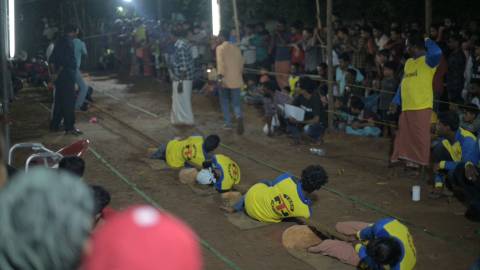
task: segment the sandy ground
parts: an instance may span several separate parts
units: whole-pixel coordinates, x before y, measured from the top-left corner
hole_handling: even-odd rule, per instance
[[[214,196],[205,197],[194,194],[190,189],[177,181],[177,173],[165,168],[161,162],[148,161],[148,149],[177,135],[187,135],[200,131],[205,134],[218,132],[224,144],[236,152],[223,147],[217,151],[230,156],[238,162],[242,171],[242,186],[248,187],[262,179],[271,179],[280,174],[273,167],[299,174],[303,168],[311,164],[322,164],[330,175],[328,190],[317,191],[318,199],[313,208],[312,219],[332,227],[337,221],[358,220],[371,222],[391,214],[405,221],[412,232],[417,249],[418,262],[416,269],[467,269],[480,254],[479,235],[479,225],[468,221],[463,217],[464,207],[454,199],[434,201],[427,198],[429,187],[425,182],[400,176],[387,168],[389,141],[384,139],[354,138],[341,134],[328,134],[324,147],[328,153],[323,157],[313,156],[308,151],[309,146],[291,146],[287,137],[268,138],[263,134],[260,114],[255,108],[246,106],[246,133],[242,136],[221,130],[222,118],[215,98],[194,94],[193,99],[196,124],[195,129],[173,128],[169,122],[170,100],[170,86],[150,79],[142,79],[129,81],[119,80],[113,76],[97,76],[89,79],[96,92],[95,105],[102,110],[93,108],[87,113],[77,113],[78,127],[85,132],[84,138],[90,139],[92,148],[131,183],[163,208],[182,218],[195,229],[201,239],[242,269],[311,269],[308,265],[290,256],[281,245],[281,234],[291,223],[279,224],[242,232],[231,224],[219,209]],[[12,128],[12,138],[15,142],[40,141],[54,149],[73,142],[76,138],[48,133],[48,112],[42,104],[49,106],[48,92],[41,90],[26,90],[12,106],[14,122]],[[117,175],[104,165],[91,151],[86,155],[87,169],[86,177],[87,181],[103,185],[113,194],[113,207],[121,209],[133,204],[145,203],[144,199]],[[205,269],[230,269],[228,265],[204,246]],[[422,202],[411,202],[411,187],[417,184],[422,185]],[[97,117],[98,123],[93,125],[87,121],[92,117]],[[22,166],[22,153],[17,160],[17,166]],[[134,128],[125,127],[125,123]]]

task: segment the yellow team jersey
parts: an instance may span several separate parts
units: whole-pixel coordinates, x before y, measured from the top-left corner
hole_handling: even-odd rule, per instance
[[[289,76],[288,82],[289,81],[290,92],[290,96],[296,96],[294,95],[298,94],[297,85],[300,79],[300,77],[298,76]]]
[[[214,169],[219,169],[221,172],[220,178],[216,180],[215,187],[218,191],[227,191],[232,189],[234,185],[239,184],[241,179],[241,173],[240,168],[237,163],[230,158],[224,155],[218,154],[220,155],[215,155],[213,159],[213,163]]]
[[[408,228],[397,220],[392,218],[387,218],[376,222],[376,223],[359,232],[358,237],[365,243],[356,245],[355,249],[362,260],[366,256],[366,248],[364,244],[367,244],[369,239],[371,240],[382,237],[392,237],[400,242],[402,250],[402,255],[400,259],[400,262],[395,265],[390,265],[388,269],[397,270],[413,270],[416,264],[416,251],[411,234],[409,232]]]
[[[311,201],[304,196],[303,191],[300,184],[295,181],[291,175],[287,174],[283,174],[271,183],[272,185],[270,186],[264,183],[257,183],[249,189],[245,196],[245,210],[248,215],[258,221],[276,223],[281,222],[283,218],[298,217],[309,218],[311,214],[310,209]]]
[[[200,136],[192,136],[184,140],[173,140],[168,143],[166,149],[166,161],[169,167],[176,169],[182,168],[187,161],[197,166],[201,167],[205,159],[205,154],[203,148],[204,139]]]
[[[404,70],[404,76],[401,85],[401,91],[402,111],[406,111],[427,109],[431,109],[433,106],[433,80],[436,70],[437,69],[429,66],[426,61],[426,56],[423,56],[416,59],[411,58],[407,60]]]

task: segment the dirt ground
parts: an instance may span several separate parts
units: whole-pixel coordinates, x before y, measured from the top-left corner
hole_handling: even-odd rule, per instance
[[[214,196],[207,197],[194,194],[190,189],[177,181],[177,172],[166,169],[160,161],[147,160],[149,149],[177,135],[189,135],[196,132],[219,134],[227,147],[222,147],[217,151],[230,156],[239,163],[242,173],[242,186],[248,187],[262,179],[271,179],[279,174],[273,167],[299,175],[303,168],[311,164],[320,164],[325,167],[330,177],[327,189],[318,192],[318,198],[313,208],[312,219],[332,227],[337,221],[357,220],[371,222],[390,214],[404,221],[412,232],[417,250],[417,269],[467,269],[480,254],[479,236],[479,225],[469,222],[463,217],[464,207],[454,199],[434,201],[428,199],[429,186],[425,182],[400,176],[387,167],[389,140],[351,137],[341,134],[328,134],[325,141],[326,157],[311,156],[306,145],[291,146],[287,137],[267,138],[262,131],[263,126],[259,112],[253,107],[245,106],[246,134],[240,137],[232,131],[222,131],[222,117],[215,98],[193,94],[193,104],[196,121],[196,129],[176,128],[169,124],[170,100],[170,86],[151,79],[126,80],[104,75],[89,78],[96,92],[95,107],[87,113],[77,113],[77,126],[86,133],[83,137],[91,140],[91,149],[86,156],[87,169],[86,176],[87,181],[105,186],[112,194],[112,204],[119,210],[133,204],[146,203],[137,191],[141,191],[163,208],[184,219],[197,233],[204,242],[205,269],[231,269],[220,257],[227,258],[241,269],[312,269],[308,265],[290,256],[281,245],[281,233],[293,223],[283,223],[252,230],[242,231],[233,226],[219,209]],[[13,142],[39,141],[54,149],[73,142],[76,138],[48,133],[48,116],[49,96],[46,90],[25,90],[12,107],[13,115],[12,138]],[[411,187],[418,184],[422,186],[422,201],[416,203],[411,201]],[[89,123],[90,117],[97,117],[98,123]],[[22,166],[20,154],[16,166]],[[214,248],[219,253],[212,252],[208,247]],[[118,173],[111,171],[112,166]]]

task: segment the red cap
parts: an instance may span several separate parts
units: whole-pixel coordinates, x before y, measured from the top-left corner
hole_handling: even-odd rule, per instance
[[[91,249],[84,262],[84,270],[152,270],[156,269],[169,270],[202,270],[202,258],[196,235],[182,222],[169,214],[160,211],[150,206],[137,206],[115,214],[105,221],[94,233],[91,240]]]

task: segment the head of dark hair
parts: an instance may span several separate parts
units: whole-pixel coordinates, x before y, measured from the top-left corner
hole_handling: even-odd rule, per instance
[[[301,30],[303,27],[303,22],[296,20],[298,21],[293,22],[291,25],[291,27],[297,29],[297,30]]]
[[[61,169],[69,172],[79,177],[83,177],[85,169],[85,163],[83,159],[79,157],[75,156],[68,156],[62,158],[59,163],[59,169]]]
[[[328,182],[328,176],[326,172],[322,166],[318,165],[310,165],[302,171],[301,179],[302,189],[308,193],[311,193],[319,189]]]
[[[64,32],[67,34],[73,33],[78,31],[79,28],[77,28],[79,27],[73,24],[69,24],[65,26]]]
[[[364,109],[364,103],[361,98],[356,96],[352,96],[350,100],[350,107],[354,109],[360,110],[360,111]]]
[[[98,185],[90,185],[91,190],[93,194],[94,200],[94,214],[95,216],[102,213],[103,209],[108,205],[109,205],[111,200],[111,196],[109,192],[103,187]]]
[[[413,34],[411,34],[408,39],[408,44],[412,47],[419,49],[425,49],[425,42],[423,36],[417,33]]]
[[[356,78],[357,75],[357,71],[355,69],[351,68],[350,68],[346,71],[352,76],[354,77],[352,78]]]
[[[178,27],[172,31],[173,35],[178,38],[185,38],[187,35],[187,31],[181,27]]]
[[[479,110],[477,106],[473,103],[468,103],[470,104],[465,105],[463,108],[466,113],[469,113],[475,115],[475,117],[477,117],[479,113]]]
[[[444,125],[449,127],[451,130],[452,131],[456,132],[458,130],[460,123],[459,117],[456,112],[449,111],[447,112],[439,113],[438,116],[438,121]]]
[[[217,135],[214,134],[212,135],[207,136],[204,142],[204,145],[205,151],[209,152],[213,151],[219,146],[220,142],[220,137]]]
[[[307,77],[303,77],[299,80],[299,84],[300,88],[306,91],[310,94],[313,94],[316,88],[316,84],[311,78]]]
[[[219,36],[219,37],[223,38],[225,40],[229,40],[230,36],[230,31],[226,29],[222,29],[221,31],[220,29]]]
[[[277,86],[276,86],[275,82],[271,81],[267,81],[262,83],[261,84],[262,88],[265,89],[273,91],[276,91],[277,90]]]
[[[341,55],[340,53],[339,59],[342,60],[346,62],[350,62],[351,60],[351,58],[349,54],[347,53],[342,53]]]
[[[324,62],[323,62],[319,64],[319,68],[320,67],[323,69],[328,69],[328,64]]]
[[[384,265],[395,265],[400,261],[402,253],[400,243],[395,239],[391,237],[381,237],[373,240],[368,243],[367,248],[367,252],[368,256],[372,258],[377,264]]]

